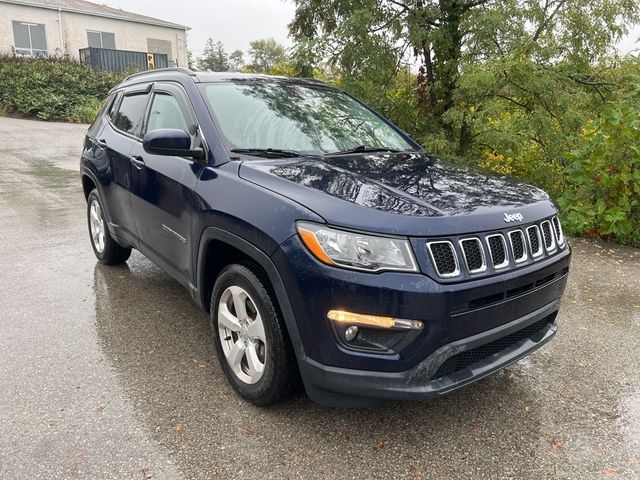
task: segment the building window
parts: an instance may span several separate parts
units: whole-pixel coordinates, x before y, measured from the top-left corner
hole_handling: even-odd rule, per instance
[[[46,41],[45,28],[44,24],[37,24],[26,22],[12,21],[13,29],[15,50],[17,54],[21,55],[36,56],[47,56],[48,54]]]
[[[88,46],[90,47],[110,49],[115,49],[115,37],[113,33],[92,31],[87,31],[88,39]]]

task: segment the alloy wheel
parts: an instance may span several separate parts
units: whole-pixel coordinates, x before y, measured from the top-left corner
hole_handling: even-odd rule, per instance
[[[238,286],[230,286],[223,293],[220,298],[217,315],[219,337],[225,357],[234,374],[243,382],[249,384],[256,384],[260,379],[264,372],[267,350],[265,331],[263,320],[254,301],[246,290]]]
[[[97,252],[102,254],[105,248],[105,226],[101,208],[99,202],[95,199],[93,199],[90,206],[90,226],[92,242]]]

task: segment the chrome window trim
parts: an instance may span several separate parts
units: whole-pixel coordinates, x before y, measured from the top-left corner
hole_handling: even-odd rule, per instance
[[[488,235],[485,238],[486,244],[488,249],[489,255],[492,261],[493,268],[496,270],[500,270],[509,266],[510,262],[509,260],[509,256],[506,242],[503,235],[500,233],[496,234]],[[505,261],[500,264],[496,265],[493,262],[493,258],[491,246],[489,240],[494,237],[499,237],[503,245],[504,250],[505,254]]]
[[[461,252],[464,259],[467,270],[470,274],[477,274],[485,272],[487,269],[487,264],[483,246],[480,238],[476,237],[468,237],[461,239],[458,241]],[[470,270],[465,250],[462,244],[467,241],[475,241],[478,243],[482,260],[482,266],[478,269]]]
[[[526,236],[522,229],[516,229],[508,232],[507,236],[508,236],[512,254],[516,265],[523,263],[527,261],[529,257],[528,252]],[[515,253],[513,243],[511,236],[512,233],[519,233],[521,237],[523,246],[523,256],[518,259],[515,258]]]
[[[557,248],[556,240],[554,231],[554,227],[549,220],[545,220],[540,223],[544,247],[547,253],[553,253]],[[551,246],[549,247],[546,246],[546,241],[544,241],[544,234],[543,225],[548,223],[549,228],[549,232],[551,239]]]
[[[460,268],[456,251],[452,242],[448,240],[440,240],[436,241],[427,242],[426,246],[430,256],[432,263],[437,274],[441,278],[449,278],[458,277],[460,274]],[[452,250],[455,264],[456,267],[454,272],[445,274],[440,273],[431,248],[433,244],[448,244]]]
[[[527,245],[528,244],[532,259],[536,260],[542,256],[545,248],[541,236],[539,227],[536,225],[532,225],[526,228]],[[536,252],[534,252],[532,246],[529,234],[529,229],[535,229],[536,234],[538,239],[539,246],[539,250]]]

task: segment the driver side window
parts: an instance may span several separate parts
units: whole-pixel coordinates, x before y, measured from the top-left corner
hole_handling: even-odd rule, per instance
[[[154,96],[150,111],[147,132],[150,132],[159,129],[169,128],[176,129],[181,129],[189,132],[189,125],[176,98],[169,94],[162,92],[157,92]]]
[[[149,112],[146,133],[161,129],[180,129],[186,131],[190,136],[192,140],[192,148],[196,148],[198,145],[196,124],[192,119],[191,115],[185,113],[184,109],[176,97],[170,93],[159,91],[154,94]]]

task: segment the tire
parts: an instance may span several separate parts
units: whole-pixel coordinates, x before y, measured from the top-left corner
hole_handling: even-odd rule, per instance
[[[94,252],[98,260],[102,263],[107,265],[120,264],[124,263],[131,256],[131,248],[123,247],[115,241],[108,230],[106,221],[104,217],[104,211],[101,200],[96,189],[93,189],[90,193],[87,199],[87,218],[91,244]]]
[[[284,399],[294,389],[297,370],[295,359],[282,319],[264,282],[248,266],[233,264],[226,267],[219,275],[212,290],[210,315],[214,347],[221,366],[228,380],[236,391],[247,400],[256,405],[263,406],[274,404]],[[243,316],[242,307],[247,314]],[[257,323],[262,323],[262,329]],[[239,310],[237,304],[242,305]]]

